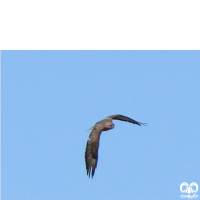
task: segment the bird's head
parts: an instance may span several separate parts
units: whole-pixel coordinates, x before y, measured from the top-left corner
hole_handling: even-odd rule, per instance
[[[114,128],[114,123],[110,122],[106,122],[104,125],[104,130],[102,131],[106,131]]]

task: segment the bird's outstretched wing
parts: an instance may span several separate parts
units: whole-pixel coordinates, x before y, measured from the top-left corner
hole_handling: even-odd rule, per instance
[[[99,140],[101,132],[101,131],[94,127],[89,137],[89,140],[87,142],[85,154],[85,158],[87,174],[90,178],[90,176],[93,178],[95,171],[95,170],[97,166],[98,156]]]
[[[114,120],[118,120],[125,121],[135,124],[140,125],[138,126],[145,125],[146,127],[146,123],[144,123],[138,122],[128,117],[118,114],[114,115],[112,115],[107,118],[112,118]]]

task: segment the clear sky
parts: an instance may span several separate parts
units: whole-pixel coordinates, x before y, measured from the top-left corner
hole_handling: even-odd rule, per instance
[[[130,200],[181,199],[180,184],[184,182],[195,182],[200,185],[200,161],[199,157],[200,145],[200,51],[1,51],[2,83],[2,200]],[[130,123],[114,120],[115,128],[101,134],[98,165],[93,179],[87,178],[84,158],[85,148],[89,133],[85,131],[100,119],[112,114],[122,114],[141,122],[149,123],[147,127],[134,125]]]

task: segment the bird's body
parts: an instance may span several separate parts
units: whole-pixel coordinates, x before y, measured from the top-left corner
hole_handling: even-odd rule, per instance
[[[87,142],[85,154],[85,158],[87,174],[92,177],[94,176],[95,169],[97,166],[98,156],[98,152],[100,135],[102,131],[106,131],[114,128],[114,122],[113,124],[112,120],[117,120],[126,121],[131,123],[136,124],[140,126],[146,124],[138,122],[132,119],[122,115],[116,114],[117,115],[112,115],[105,118],[98,122],[92,127],[88,130],[92,130],[89,136],[89,138]]]

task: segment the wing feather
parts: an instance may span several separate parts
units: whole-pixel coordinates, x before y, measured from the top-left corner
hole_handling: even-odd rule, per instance
[[[95,171],[95,170],[97,166],[98,156],[99,140],[101,131],[98,131],[100,130],[94,128],[91,133],[87,142],[85,154],[85,158],[87,174],[88,176],[93,178]]]
[[[118,120],[125,121],[135,124],[140,125],[138,126],[145,125],[146,127],[146,123],[144,123],[138,122],[128,117],[118,114],[114,115],[112,115],[108,117],[109,119],[109,117],[113,119],[114,120]]]

